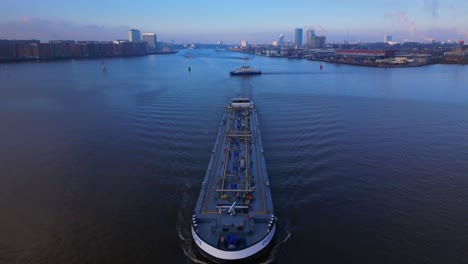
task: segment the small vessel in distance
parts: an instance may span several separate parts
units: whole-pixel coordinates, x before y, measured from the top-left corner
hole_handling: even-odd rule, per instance
[[[261,74],[261,72],[260,70],[256,70],[252,68],[249,66],[242,66],[242,67],[237,69],[230,72],[230,75],[257,75]]]
[[[194,243],[201,254],[215,262],[222,262],[250,260],[267,252],[275,234],[277,218],[274,214],[273,206],[263,149],[256,110],[252,101],[247,98],[234,98],[228,105],[221,124],[204,179],[201,185],[201,189],[191,221],[191,231]]]
[[[175,54],[179,52],[178,50],[165,50],[161,51],[149,51],[148,54],[153,55],[166,55]]]

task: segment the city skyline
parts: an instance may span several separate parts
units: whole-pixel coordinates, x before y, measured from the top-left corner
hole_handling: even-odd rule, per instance
[[[44,41],[59,39],[94,40],[126,39],[128,29],[135,28],[145,32],[156,32],[159,41],[182,43],[216,43],[220,41],[227,44],[239,44],[242,39],[254,44],[270,43],[276,39],[279,34],[284,34],[285,41],[294,41],[294,30],[301,27],[304,32],[313,29],[317,35],[325,35],[328,42],[358,41],[369,42],[381,42],[384,35],[392,35],[395,42],[437,40],[442,41],[468,39],[468,22],[463,13],[468,9],[468,1],[464,0],[439,1],[435,0],[419,0],[415,1],[389,0],[377,1],[357,0],[353,2],[331,0],[327,2],[294,0],[284,4],[266,4],[262,1],[250,1],[242,0],[234,2],[214,1],[179,1],[175,3],[167,2],[140,1],[134,4],[121,1],[95,1],[83,0],[77,3],[53,0],[47,0],[40,2],[29,0],[3,2],[0,14],[0,39],[37,39]]]

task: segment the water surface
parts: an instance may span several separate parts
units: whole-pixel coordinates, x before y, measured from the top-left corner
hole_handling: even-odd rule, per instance
[[[277,247],[268,260],[286,263],[468,263],[468,161],[468,67],[452,65],[436,65],[418,68],[386,69],[327,64],[320,70],[320,62],[259,57],[244,62],[244,54],[207,50],[185,50],[173,55],[106,59],[107,72],[101,71],[101,60],[81,60],[9,64],[10,76],[0,75],[0,263],[161,263],[191,263],[195,257],[190,244],[189,221],[209,159],[224,108],[230,98],[239,95],[251,97],[257,106],[273,198],[280,225]],[[261,76],[229,77],[229,71],[246,64],[263,71]],[[193,59],[184,58],[189,52]]]

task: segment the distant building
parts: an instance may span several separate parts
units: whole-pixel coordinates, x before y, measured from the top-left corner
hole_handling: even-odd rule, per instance
[[[38,58],[41,59],[52,59],[53,57],[53,51],[52,44],[48,43],[39,43],[38,46]]]
[[[120,40],[114,40],[113,43],[116,44],[120,44],[124,42],[128,42],[128,40],[122,39]]]
[[[306,33],[306,41],[307,45],[309,48],[320,49],[325,48],[326,37],[324,36],[316,36],[314,30],[308,30]]]
[[[143,33],[142,36],[143,42],[146,42],[149,50],[155,50],[157,47],[157,35],[154,33]]]
[[[6,61],[18,59],[28,59],[37,58],[38,51],[37,46],[40,42],[37,40],[0,40],[0,61]]]
[[[19,59],[32,59],[37,57],[37,44],[16,44],[16,57]]]
[[[146,47],[145,43],[131,42],[122,42],[119,44],[120,48],[120,54],[123,56],[131,56],[142,55],[146,53]]]
[[[141,42],[141,35],[140,30],[134,29],[130,29],[128,33],[128,40],[131,42]]]
[[[146,48],[148,44],[145,42],[131,42],[127,40],[110,42],[102,41],[85,41],[63,40],[52,40],[47,43],[42,43],[38,40],[0,40],[0,62],[5,61],[34,60],[64,59],[67,58],[94,58],[103,57],[122,56],[120,55],[128,56],[145,55],[147,52]]]
[[[309,44],[309,41],[312,36],[315,36],[315,31],[313,30],[307,30],[306,33],[306,43]]]
[[[281,33],[278,37],[277,45],[280,46],[284,45],[284,35],[282,34]]]
[[[298,46],[296,47],[301,47],[302,45],[303,33],[303,29],[301,28],[296,28],[295,30],[295,34],[294,43]]]
[[[387,43],[392,42],[392,36],[390,35],[384,35],[384,42]]]
[[[325,48],[326,41],[326,37],[324,36],[312,36],[310,40],[310,44],[309,46],[310,48],[321,49]]]
[[[243,48],[247,48],[248,44],[249,43],[245,40],[241,41],[241,47]]]
[[[264,55],[268,57],[280,57],[280,51],[277,49],[268,49],[270,50],[265,50],[265,51]]]
[[[341,49],[337,49],[336,52],[337,55],[350,57],[361,58],[383,58],[394,57],[395,55],[395,50],[363,50]]]
[[[74,44],[77,42],[74,40],[50,40],[49,43],[54,44]]]
[[[0,61],[5,60],[13,59],[16,55],[15,44],[12,42],[8,40],[0,40]]]
[[[293,52],[294,49],[292,47],[288,46],[284,46],[280,48],[280,54],[282,57],[286,57],[290,56]]]

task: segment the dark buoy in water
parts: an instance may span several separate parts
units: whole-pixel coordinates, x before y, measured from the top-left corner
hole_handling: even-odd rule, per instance
[[[189,65],[188,70],[190,73],[191,71],[191,67]]]
[[[323,68],[322,63],[320,66],[320,70],[324,69]]]

